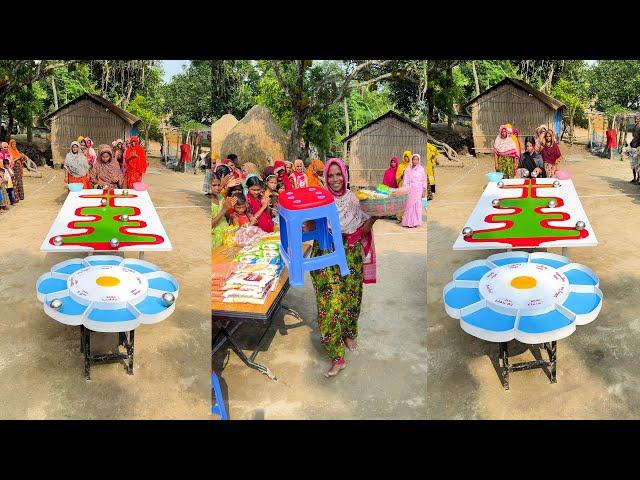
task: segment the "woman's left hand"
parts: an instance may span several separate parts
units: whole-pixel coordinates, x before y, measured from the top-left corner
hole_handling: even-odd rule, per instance
[[[371,218],[367,219],[363,225],[363,233],[364,235],[368,235],[371,231],[374,223],[376,222],[379,217],[369,217]]]

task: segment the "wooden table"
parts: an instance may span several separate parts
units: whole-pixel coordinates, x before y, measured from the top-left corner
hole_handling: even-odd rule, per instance
[[[212,343],[212,356],[228,341],[234,351],[247,366],[263,373],[273,380],[278,380],[268,367],[254,361],[259,351],[260,343],[272,325],[275,314],[281,309],[286,310],[301,321],[293,327],[302,325],[303,321],[299,314],[281,302],[289,289],[289,279],[288,270],[284,268],[273,291],[269,293],[264,303],[260,305],[247,303],[231,303],[211,300],[212,323],[220,328]],[[258,341],[254,350],[249,357],[246,356],[233,336],[240,326],[248,322],[258,322],[266,325]],[[239,251],[240,247],[222,247],[212,250],[212,264],[232,261]],[[304,244],[303,249],[304,256],[308,256],[312,248],[311,244]]]

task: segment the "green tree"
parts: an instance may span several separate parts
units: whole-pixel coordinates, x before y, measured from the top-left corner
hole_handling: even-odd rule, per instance
[[[223,61],[215,59],[212,63],[212,84],[213,88],[212,105],[213,118],[218,118],[225,114],[231,114],[238,118],[242,118],[255,103],[255,97],[259,94],[258,84],[261,78],[252,61],[242,60]]]
[[[164,112],[170,115],[170,124],[187,130],[189,125],[193,126],[194,122],[200,125],[205,124],[211,124],[212,118],[212,70],[210,61],[192,61],[185,71],[172,77],[170,83],[163,88],[164,104]]]

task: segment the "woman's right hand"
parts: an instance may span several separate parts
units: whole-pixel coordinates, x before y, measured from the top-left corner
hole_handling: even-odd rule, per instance
[[[220,179],[221,187],[221,189],[225,189],[230,181],[235,177],[231,174],[228,174],[224,176]]]

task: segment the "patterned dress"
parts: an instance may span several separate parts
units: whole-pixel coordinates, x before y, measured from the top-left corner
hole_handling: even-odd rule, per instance
[[[497,156],[498,171],[503,173],[503,178],[508,179],[514,178],[515,174],[515,162],[513,157]]]
[[[226,220],[223,216],[219,222],[212,230],[212,249],[215,249],[223,244],[223,236],[224,230],[228,225]],[[220,210],[222,206],[223,199],[221,195],[218,195],[218,205],[212,202],[211,207],[211,213],[212,219],[217,215]]]
[[[363,290],[363,266],[364,254],[362,244],[356,243],[353,247],[349,247],[345,239],[344,246],[348,266],[351,273],[346,276],[342,277],[338,266],[333,266],[310,272],[316,295],[319,328],[322,344],[332,360],[344,359],[345,353],[344,337],[356,339],[358,332],[358,320],[360,313]],[[314,243],[311,255],[313,257],[328,253],[321,251],[317,243]]]
[[[24,200],[25,196],[24,197],[23,174],[23,161],[21,158],[14,161],[14,191],[16,199]]]

